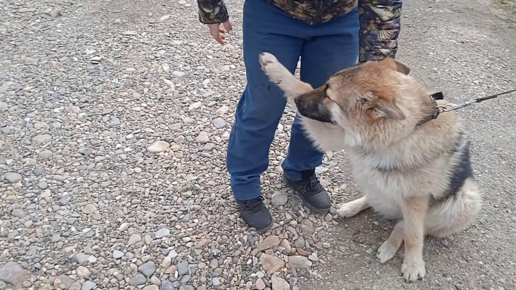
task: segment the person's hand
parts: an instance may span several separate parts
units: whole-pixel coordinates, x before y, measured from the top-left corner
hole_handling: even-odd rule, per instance
[[[216,41],[222,45],[224,44],[225,38],[225,33],[228,32],[228,33],[232,31],[232,27],[229,21],[227,21],[223,23],[212,24],[208,24],[208,27],[211,35]]]

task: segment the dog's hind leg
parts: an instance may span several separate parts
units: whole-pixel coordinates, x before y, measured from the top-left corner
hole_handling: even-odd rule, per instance
[[[364,196],[360,198],[343,204],[341,206],[337,211],[338,215],[341,217],[349,218],[354,216],[366,209],[370,208],[370,205],[368,204],[365,196]]]
[[[403,241],[404,237],[404,220],[400,220],[395,226],[388,239],[382,244],[378,250],[377,256],[382,264],[393,258],[396,253],[401,245]]]

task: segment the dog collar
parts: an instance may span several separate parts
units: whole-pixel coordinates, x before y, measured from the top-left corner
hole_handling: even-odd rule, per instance
[[[421,125],[437,118],[441,112],[441,109],[438,104],[436,100],[443,100],[444,96],[442,92],[436,92],[438,93],[431,94],[429,97],[434,106],[433,112],[429,115],[424,118],[417,123],[416,126],[417,127]]]

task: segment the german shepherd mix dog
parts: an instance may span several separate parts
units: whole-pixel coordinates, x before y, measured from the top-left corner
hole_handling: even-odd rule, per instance
[[[259,56],[262,68],[269,79],[283,90],[287,98],[295,103],[306,131],[317,147],[323,151],[336,151],[345,150],[351,162],[355,181],[364,190],[365,196],[342,205],[338,210],[339,216],[349,218],[370,207],[387,218],[399,220],[388,238],[379,248],[377,256],[383,264],[394,256],[404,241],[405,245],[404,262],[400,270],[406,281],[413,281],[425,277],[425,263],[423,259],[423,244],[425,235],[444,237],[465,229],[474,221],[482,206],[482,198],[472,173],[469,150],[470,142],[455,112],[447,112],[431,117],[445,102],[440,100],[436,101],[424,85],[409,75],[410,69],[405,65],[391,58],[380,61],[371,61],[341,71],[332,76],[323,86],[315,89],[294,77],[272,54],[264,53]]]

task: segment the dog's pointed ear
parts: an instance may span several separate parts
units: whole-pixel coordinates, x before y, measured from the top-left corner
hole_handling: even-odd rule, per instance
[[[380,50],[380,54],[384,56],[384,59],[379,62],[403,74],[408,75],[411,71],[409,67],[405,64],[388,56]]]
[[[390,102],[384,101],[380,103],[375,107],[375,112],[378,118],[384,118],[396,120],[404,120],[406,117],[402,110],[393,102]]]

